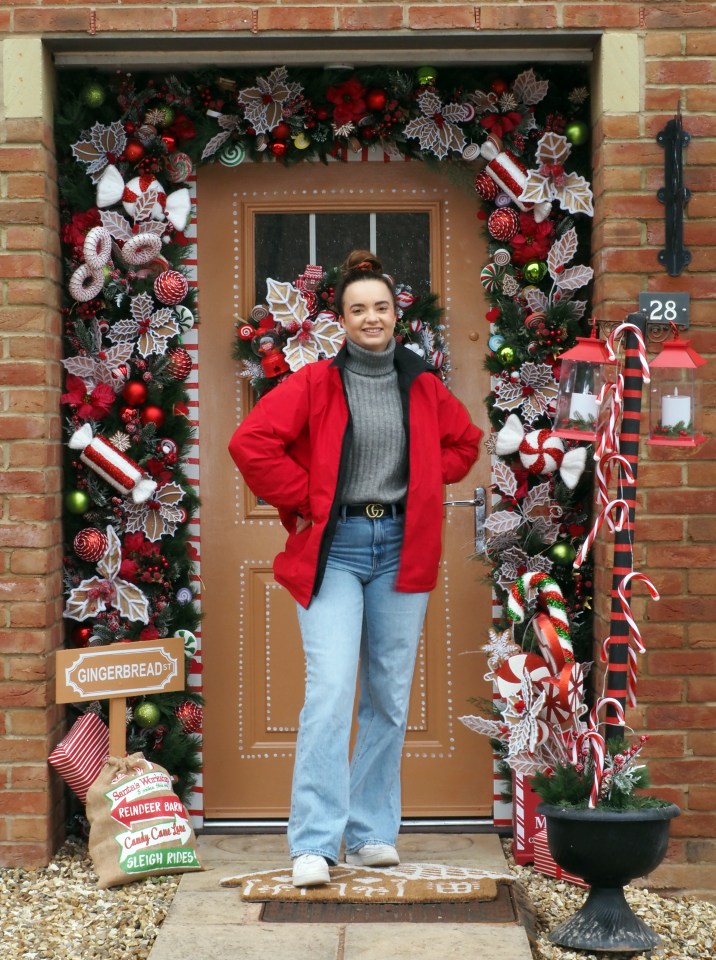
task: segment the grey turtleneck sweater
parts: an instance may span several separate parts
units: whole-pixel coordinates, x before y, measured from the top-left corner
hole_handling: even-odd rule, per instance
[[[407,491],[408,473],[407,443],[404,429],[402,407],[394,361],[395,341],[391,340],[386,350],[381,352],[368,350],[346,339],[347,355],[344,371],[344,380],[353,423],[353,434],[346,477],[341,494],[341,503],[354,504],[371,502],[394,503],[403,499]]]

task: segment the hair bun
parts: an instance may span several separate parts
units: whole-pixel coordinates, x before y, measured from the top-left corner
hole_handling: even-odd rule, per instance
[[[341,267],[341,272],[344,277],[356,271],[365,271],[375,273],[382,274],[383,270],[381,262],[370,250],[353,250],[346,258]]]

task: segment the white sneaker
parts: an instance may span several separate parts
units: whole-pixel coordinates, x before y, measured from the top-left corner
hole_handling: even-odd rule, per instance
[[[364,845],[355,852],[346,854],[346,863],[352,865],[381,867],[396,866],[400,864],[399,856],[394,846],[388,844],[370,843]]]
[[[330,883],[330,878],[328,864],[324,857],[311,854],[304,854],[299,856],[293,861],[292,884],[296,887],[311,887]]]

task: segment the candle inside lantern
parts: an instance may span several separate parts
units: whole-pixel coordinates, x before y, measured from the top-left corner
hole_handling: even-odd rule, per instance
[[[597,399],[596,394],[586,393],[572,393],[570,401],[570,407],[569,420],[580,420],[585,422],[596,421],[598,409]]]
[[[691,421],[691,398],[688,396],[680,396],[676,388],[674,395],[666,395],[662,397],[661,410],[661,426],[664,428],[675,428],[681,423],[687,428]]]

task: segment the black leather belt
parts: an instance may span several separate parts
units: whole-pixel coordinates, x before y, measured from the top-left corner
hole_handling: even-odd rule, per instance
[[[353,505],[343,505],[341,508],[341,515],[345,517],[360,517],[375,520],[387,517],[394,517],[404,513],[404,507],[401,503],[386,504],[375,502]]]

